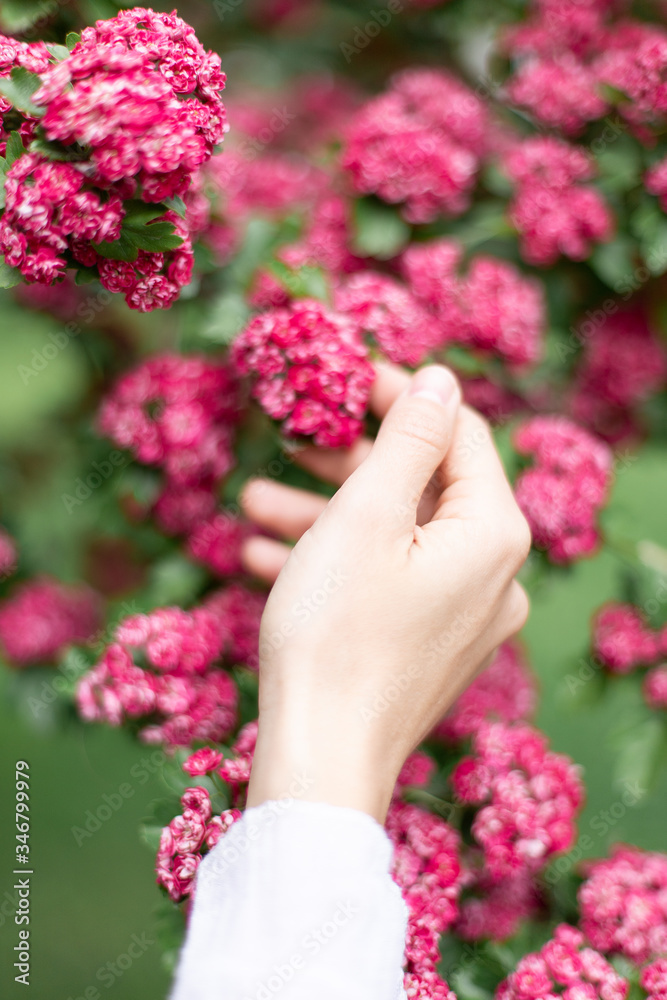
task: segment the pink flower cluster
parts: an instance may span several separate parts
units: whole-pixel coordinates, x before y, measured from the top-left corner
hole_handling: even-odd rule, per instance
[[[271,310],[254,318],[232,345],[232,357],[240,374],[252,376],[254,396],[268,415],[281,422],[286,436],[312,437],[317,445],[332,447],[349,445],[360,435],[374,374],[365,345],[350,320],[331,311],[315,300],[295,301],[289,308]]]
[[[625,5],[599,0],[587,0],[571,9],[554,0],[538,0],[527,22],[507,32],[504,45],[514,60],[516,70],[507,87],[508,96],[516,103],[530,110],[539,123],[578,135],[589,122],[605,117],[612,103],[633,126],[639,138],[652,145],[649,127],[662,125],[667,107],[667,97],[664,90],[664,75],[667,64],[667,35],[660,27],[621,17],[613,21],[612,16]]]
[[[654,961],[645,967],[642,971],[640,979],[640,985],[647,992],[648,996],[647,1000],[667,1000],[667,958],[659,958]]]
[[[545,736],[524,722],[512,725],[496,722],[483,722],[473,737],[471,756],[464,757],[455,768],[450,779],[455,793],[462,803],[478,807],[472,826],[473,836],[484,852],[485,867],[494,881],[510,877],[523,870],[533,874],[542,869],[553,855],[569,848],[576,836],[575,816],[582,802],[583,790],[576,766],[565,756],[549,751]]]
[[[483,857],[477,857],[475,851],[468,851],[465,857],[464,894],[460,904],[460,912],[454,928],[456,935],[467,941],[491,940],[502,941],[516,933],[522,921],[539,914],[541,901],[535,878],[532,873],[524,869],[497,880],[485,866]]]
[[[593,648],[596,658],[613,674],[625,674],[631,672],[639,666],[655,663],[660,657],[667,654],[667,627],[660,630],[652,630],[645,620],[640,610],[632,605],[615,603],[608,605],[597,612],[592,624]]]
[[[75,259],[88,267],[96,265],[101,283],[108,291],[123,293],[130,308],[146,313],[156,308],[167,309],[177,300],[181,289],[190,283],[195,258],[187,225],[176,212],[167,211],[153,223],[170,223],[173,228],[173,235],[182,241],[175,249],[162,252],[139,250],[135,262],[109,259],[99,254],[93,247],[83,244],[72,248]],[[146,228],[150,231],[151,222]]]
[[[182,813],[176,816],[162,831],[156,859],[156,880],[167,892],[172,901],[179,902],[189,896],[193,889],[196,872],[202,859],[241,816],[241,812],[236,809],[227,809],[217,816],[212,816],[212,806],[208,791],[204,787],[196,786],[186,789],[181,798]]]
[[[402,203],[404,217],[411,223],[428,223],[442,214],[457,215],[467,208],[482,156],[486,151],[489,120],[484,102],[456,78],[440,70],[419,68],[397,74],[386,92],[369,101],[354,117],[348,131],[342,162],[358,194],[375,194],[389,203]]]
[[[600,310],[593,312],[593,316],[601,315],[602,320],[586,338],[584,353],[576,376],[572,406],[573,416],[612,443],[635,431],[634,411],[645,401],[663,388],[667,379],[667,358],[665,349],[649,324],[646,310],[637,304],[607,316]]]
[[[0,223],[0,249],[9,265],[20,269],[26,280],[49,284],[63,276],[68,263],[65,253],[70,252],[75,259],[94,253],[89,243],[119,239],[124,211],[120,197],[114,193],[105,194],[89,186],[81,169],[70,163],[53,162],[38,154],[25,154],[16,161],[8,172],[5,183],[6,203],[5,212]]]
[[[17,54],[0,45],[0,59],[29,66],[41,74],[42,83],[32,100],[44,110],[39,126],[47,140],[63,145],[73,163],[52,161],[37,152],[20,157],[7,174],[7,207],[0,226],[0,250],[10,265],[18,268],[27,281],[49,284],[63,277],[67,266],[97,267],[101,283],[110,291],[124,293],[129,307],[144,311],[170,306],[190,280],[194,260],[187,226],[175,212],[167,211],[152,222],[170,223],[180,245],[165,252],[140,250],[134,261],[109,258],[110,249],[99,254],[97,246],[119,240],[129,197],[155,203],[186,192],[196,171],[207,161],[227,130],[220,95],[225,81],[218,56],[203,49],[191,28],[177,16],[136,8],[84,30],[81,40],[64,60],[50,67],[48,51],[34,46]],[[34,128],[33,120],[23,128],[28,138]],[[144,227],[144,237],[150,237],[150,225]]]
[[[223,760],[217,772],[222,779],[229,787],[232,799],[235,804],[239,804],[243,801],[246,787],[249,781],[253,757],[255,750],[258,732],[258,721],[254,720],[243,726],[231,748],[231,755]]]
[[[439,959],[438,941],[440,937],[455,921],[458,911],[458,900],[461,884],[461,869],[459,857],[460,842],[458,833],[442,819],[414,805],[407,804],[395,797],[388,814],[385,828],[394,845],[393,878],[400,887],[408,909],[408,924],[405,955],[405,989],[409,997],[441,997],[445,1000],[454,996],[436,972]]]
[[[614,229],[613,217],[604,199],[592,186],[580,183],[591,179],[594,173],[593,159],[582,149],[549,137],[534,137],[516,144],[504,158],[504,168],[516,187],[514,198],[510,207],[510,217],[519,234],[522,256],[531,264],[546,266],[552,264],[562,255],[575,260],[584,260],[591,254],[593,244],[610,240]]]
[[[649,707],[658,710],[667,710],[667,664],[663,664],[648,670],[643,683],[643,692],[644,698]]]
[[[219,95],[225,84],[219,56],[202,48],[192,28],[174,14],[162,14],[138,7],[83,30],[80,41],[69,56],[43,76],[42,87],[35,95],[34,102],[45,107],[42,126],[48,139],[89,148],[93,182],[106,186],[124,181],[126,194],[135,195],[138,186],[143,201],[160,202],[165,198],[186,193],[193,172],[210,158],[214,146],[221,141],[226,130],[224,108]]]
[[[524,60],[506,89],[511,102],[530,110],[540,123],[553,128],[559,128],[571,135],[577,135],[589,122],[603,117],[608,110],[608,104],[601,94],[598,77],[593,69],[577,59],[569,51],[552,57],[534,57]]]
[[[90,641],[99,628],[102,620],[102,607],[100,597],[86,585],[71,586],[46,578],[37,578],[17,587],[9,597],[0,603],[0,644],[8,660],[15,665],[22,666],[54,660],[67,645]]]
[[[14,69],[20,67],[30,72],[40,74],[48,69],[53,59],[44,42],[27,43],[0,34],[0,78],[9,77]],[[0,94],[0,156],[6,156],[6,142],[10,131],[5,130],[3,119],[9,112],[16,113],[8,99]],[[25,147],[33,137],[38,119],[22,112],[17,129]]]
[[[440,239],[429,242],[412,244],[402,256],[402,268],[410,289],[416,299],[429,309],[437,326],[433,335],[438,346],[457,341],[484,352],[493,352],[514,366],[524,366],[535,362],[541,353],[543,331],[546,323],[544,298],[541,285],[535,280],[524,275],[508,262],[481,255],[473,258],[466,274],[459,274],[464,250],[457,242],[449,239]]]
[[[534,465],[520,474],[515,484],[515,496],[531,528],[535,545],[545,550],[553,563],[567,563],[593,552],[599,540],[597,514],[606,501],[612,478],[613,466],[612,454],[607,445],[563,416],[539,416],[529,420],[521,426],[515,436],[515,445],[520,454],[534,456]]]
[[[409,290],[393,278],[371,271],[361,271],[353,274],[336,288],[334,298],[335,308],[353,321],[360,336],[371,335],[389,360],[395,363],[415,367],[422,363],[431,350],[438,346],[441,336],[439,325],[430,311],[416,300]]]
[[[251,530],[249,524],[225,510],[221,510],[208,517],[198,521],[189,535],[187,541],[187,551],[191,557],[207,566],[217,575],[223,577],[236,575],[242,572],[241,553],[242,542],[249,536]]]
[[[216,488],[234,465],[233,443],[234,431],[240,415],[240,400],[237,382],[226,364],[206,357],[165,354],[154,356],[120,377],[103,403],[98,420],[99,429],[119,446],[130,450],[139,462],[164,469],[166,481],[156,507],[156,513],[164,529],[178,533],[190,529],[202,519],[213,514]],[[196,542],[196,551],[203,551]]]
[[[639,608],[626,604],[610,604],[598,611],[592,625],[594,656],[613,674],[626,674],[634,671],[638,668],[658,664],[647,671],[644,677],[642,687],[644,698],[649,707],[658,710],[667,710],[667,664],[658,662],[667,656],[667,626],[660,629],[651,629]]]
[[[230,663],[243,665],[257,671],[259,664],[259,633],[262,615],[268,595],[261,591],[250,590],[241,583],[234,583],[210,594],[206,600],[206,607],[215,614],[218,619],[223,638],[223,651]]]
[[[567,924],[561,924],[555,928],[553,937],[537,952],[527,954],[518,962],[516,969],[497,987],[495,1000],[533,1000],[562,997],[566,1000],[626,1000],[630,983],[620,975],[599,951],[587,946],[584,934],[579,930]]]
[[[642,851],[634,847],[618,845],[609,858],[587,863],[587,878],[579,890],[578,898],[581,916],[580,927],[594,947],[606,953],[620,953],[633,962],[640,964],[667,953],[667,855]]]
[[[473,680],[434,730],[432,735],[449,743],[459,743],[473,735],[486,720],[510,723],[530,718],[535,709],[537,698],[536,682],[517,643],[506,642],[498,650],[491,664]]]
[[[126,618],[115,628],[115,642],[108,646],[99,662],[80,680],[77,691],[77,702],[80,714],[86,721],[105,721],[118,727],[127,719],[143,720],[140,736],[144,742],[165,744],[169,746],[188,746],[197,741],[222,741],[231,731],[235,723],[238,697],[236,686],[230,676],[216,665],[222,658],[234,632],[234,623],[222,616],[220,607],[204,606],[189,612],[176,608],[166,608]]]

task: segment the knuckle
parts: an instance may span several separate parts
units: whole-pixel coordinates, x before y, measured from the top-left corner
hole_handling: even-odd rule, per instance
[[[508,619],[508,623],[512,634],[521,630],[528,620],[530,608],[530,601],[524,589],[520,585],[515,584],[512,589]]]
[[[519,567],[525,562],[529,555],[532,543],[532,537],[530,528],[526,519],[518,510],[515,519],[515,523],[511,532],[511,537],[512,551]]]
[[[410,407],[403,413],[398,429],[399,433],[410,440],[439,450],[445,442],[446,429],[443,421],[431,412],[431,408],[419,407]]]

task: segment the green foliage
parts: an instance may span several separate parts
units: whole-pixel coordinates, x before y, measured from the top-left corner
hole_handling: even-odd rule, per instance
[[[411,229],[401,218],[396,209],[371,199],[361,199],[356,202],[353,224],[354,228],[352,246],[355,252],[364,257],[375,257],[382,260],[395,256],[409,242]]]
[[[165,213],[165,205],[148,205],[138,201],[129,203],[123,221],[120,239],[113,241],[105,241],[94,245],[98,253],[105,258],[128,262],[136,261],[140,250],[152,252],[165,252],[178,248],[183,242],[182,238],[175,234],[174,223],[167,221],[154,221]]]
[[[43,113],[43,109],[33,103],[32,98],[41,85],[40,77],[36,74],[30,72],[22,67],[15,67],[12,71],[10,77],[0,78],[0,94],[7,98],[17,110],[29,114],[34,117],[40,117]]]

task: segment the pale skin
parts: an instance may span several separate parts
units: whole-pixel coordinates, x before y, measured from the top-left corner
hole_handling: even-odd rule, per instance
[[[273,585],[261,624],[259,734],[248,794],[249,807],[287,795],[297,776],[309,776],[299,798],[359,809],[383,823],[398,773],[406,758],[439,720],[498,645],[522,628],[528,614],[528,600],[516,576],[530,549],[530,531],[516,504],[486,422],[461,402],[460,388],[448,368],[430,365],[413,376],[394,366],[381,366],[372,392],[371,407],[382,423],[375,443],[363,438],[347,451],[305,449],[298,458],[303,466],[340,487],[331,500],[267,480],[250,481],[241,500],[250,520],[297,545],[293,547],[259,535],[245,542],[244,559],[247,569]]]

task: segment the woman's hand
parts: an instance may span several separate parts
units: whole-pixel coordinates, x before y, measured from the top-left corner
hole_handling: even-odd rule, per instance
[[[433,365],[412,376],[393,368],[382,368],[373,393],[374,410],[384,418],[376,442],[360,441],[347,452],[306,451],[300,461],[314,472],[343,483],[332,501],[266,481],[250,483],[243,501],[252,520],[298,541],[291,551],[271,539],[255,538],[246,543],[245,560],[248,568],[269,580],[279,575],[265,609],[260,636],[260,728],[249,790],[249,806],[287,794],[297,778],[308,775],[303,798],[358,808],[383,821],[400,768],[409,753],[439,720],[495,647],[524,625],[528,607],[526,595],[514,577],[529,552],[530,532],[515,502],[485,421],[461,403],[459,387],[449,370]]]

